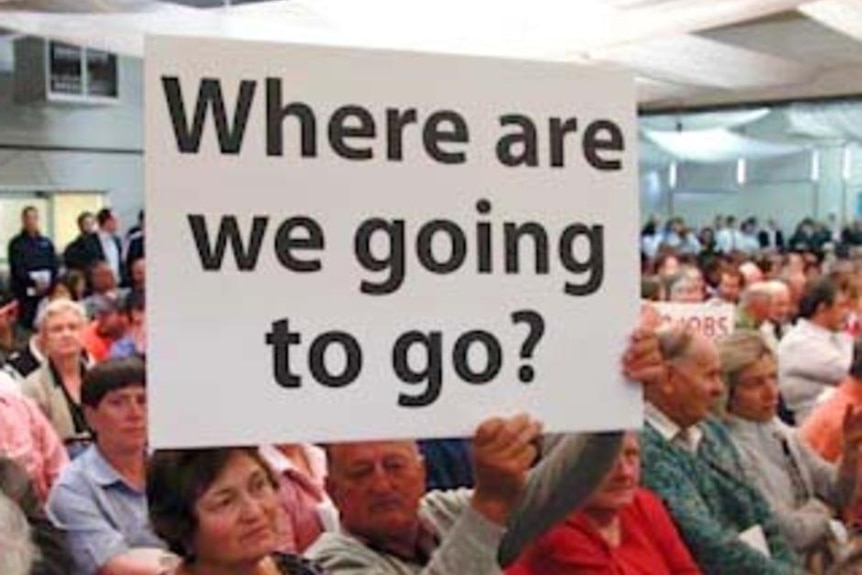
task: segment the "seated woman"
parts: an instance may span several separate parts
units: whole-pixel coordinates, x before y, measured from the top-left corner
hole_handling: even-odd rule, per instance
[[[22,392],[35,401],[51,423],[72,457],[81,453],[92,438],[84,416],[81,404],[81,388],[85,373],[89,368],[89,362],[84,349],[82,338],[86,320],[83,309],[78,303],[62,298],[49,303],[39,319],[39,343],[46,360],[22,382]]]
[[[322,575],[321,571],[303,558],[277,552],[280,542],[278,530],[280,508],[277,496],[278,480],[256,450],[251,448],[222,448],[175,451],[158,451],[150,459],[147,476],[147,494],[150,518],[154,530],[182,560],[173,575],[271,575]]]
[[[838,467],[826,462],[798,437],[796,430],[782,423],[777,417],[779,394],[776,377],[777,371],[775,358],[760,334],[750,330],[740,330],[718,342],[722,375],[727,387],[725,402],[719,407],[732,438],[738,448],[747,477],[758,488],[769,503],[782,531],[797,551],[807,554],[822,549],[822,545],[842,536],[843,527],[832,519],[834,511],[851,504],[857,481],[857,456],[862,440],[862,416],[848,413],[844,420],[845,440],[843,458]]]
[[[652,493],[639,487],[640,473],[640,453],[637,434],[630,432],[625,434],[622,450],[614,467],[597,490],[588,500],[583,508],[547,532],[526,549],[514,566],[507,570],[507,575],[607,575],[611,574],[642,575],[697,575],[701,573],[681,539],[661,501]]]

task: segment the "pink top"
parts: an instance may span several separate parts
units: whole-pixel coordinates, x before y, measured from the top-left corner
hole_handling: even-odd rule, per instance
[[[261,447],[261,454],[278,475],[280,479],[279,495],[284,513],[282,529],[283,535],[283,544],[279,550],[286,552],[301,554],[316,540],[323,531],[336,529],[337,523],[337,511],[325,491],[324,484],[327,469],[325,452],[320,448],[307,444],[301,444],[304,454],[309,463],[312,475],[308,476],[297,468],[287,457],[274,446]]]
[[[843,449],[843,436],[842,429],[843,419],[848,405],[858,409],[862,404],[862,383],[856,381],[849,376],[836,388],[835,392],[824,402],[816,407],[800,427],[800,435],[807,443],[827,461],[836,462],[840,459]]]
[[[65,448],[51,424],[32,400],[12,392],[0,391],[0,453],[14,460],[24,467],[33,481],[40,499],[44,503],[52,485],[69,461]]]

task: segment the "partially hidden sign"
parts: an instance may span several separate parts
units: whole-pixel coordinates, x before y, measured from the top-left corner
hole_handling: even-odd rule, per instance
[[[660,326],[674,326],[681,327],[698,332],[710,339],[716,340],[733,332],[735,325],[735,306],[729,303],[717,302],[693,303],[680,303],[662,302],[651,304],[660,317]]]
[[[638,211],[635,106],[633,78],[619,72],[557,64],[200,39],[150,38],[146,47],[146,178],[149,274],[151,444],[156,447],[469,435],[485,416],[525,411],[542,420],[550,431],[632,428],[642,421],[640,389],[621,380],[619,359],[638,313]]]

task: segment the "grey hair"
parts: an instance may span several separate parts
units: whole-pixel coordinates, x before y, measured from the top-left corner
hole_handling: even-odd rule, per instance
[[[24,514],[13,501],[0,493],[0,573],[7,575],[28,575],[37,556],[37,552],[31,538],[29,524]]]
[[[744,290],[740,296],[740,306],[746,306],[756,300],[772,300],[773,289],[768,282],[757,282],[752,284]]]
[[[737,385],[741,374],[747,369],[765,357],[775,358],[773,353],[758,330],[740,329],[718,340],[717,344],[722,381],[725,383],[723,399],[715,405],[718,417],[724,418],[728,417],[727,408]]]
[[[41,330],[48,318],[66,312],[71,312],[79,316],[79,317],[85,324],[87,320],[87,314],[84,307],[78,302],[65,298],[59,298],[48,303],[39,313],[35,320],[34,325],[37,330]]]
[[[660,329],[657,333],[659,348],[663,361],[671,361],[681,359],[687,356],[691,348],[694,341],[694,335],[692,331],[679,327],[666,327]]]

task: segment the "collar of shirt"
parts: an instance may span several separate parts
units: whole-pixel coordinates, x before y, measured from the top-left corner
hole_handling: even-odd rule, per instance
[[[645,403],[645,416],[646,422],[652,426],[660,435],[665,440],[672,443],[679,443],[681,438],[684,437],[685,448],[692,453],[696,452],[703,438],[703,433],[697,425],[692,426],[684,430],[680,427],[650,402]]]
[[[97,444],[92,444],[79,458],[86,458],[84,462],[89,469],[93,480],[99,485],[105,487],[120,484],[133,491],[139,494],[139,490],[131,486],[113,467],[104,457],[99,450]]]
[[[405,562],[424,566],[429,562],[434,551],[439,547],[441,540],[434,527],[431,523],[420,515],[417,535],[414,548],[410,553],[399,552],[393,549],[384,542],[372,542],[365,538],[352,533],[350,534],[369,548],[379,553],[387,554],[398,558]]]
[[[757,422],[744,419],[734,415],[728,415],[726,422],[727,427],[733,431],[735,435],[739,436],[755,438],[756,437],[766,437],[772,439],[779,435],[783,435],[783,431],[776,417],[767,422]]]

